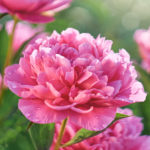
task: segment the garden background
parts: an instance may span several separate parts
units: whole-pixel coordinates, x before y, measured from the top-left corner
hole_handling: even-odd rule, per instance
[[[122,48],[126,49],[130,53],[132,61],[136,64],[141,64],[141,59],[138,53],[138,48],[133,38],[134,32],[138,29],[142,28],[147,29],[150,25],[150,0],[126,0],[128,1],[120,0],[74,0],[69,8],[56,15],[56,20],[51,23],[45,24],[45,31],[51,34],[53,30],[57,30],[59,32],[69,27],[73,27],[77,29],[81,32],[86,32],[91,33],[95,38],[99,33],[103,36],[113,41],[113,50],[117,51]],[[4,95],[3,102],[0,108],[0,150],[32,150],[33,148],[29,135],[26,129],[29,122],[21,113],[17,108],[18,97],[8,90],[6,90]],[[142,103],[133,104],[127,107],[132,108],[134,114],[143,118],[144,128],[143,134],[150,135],[150,79],[150,75],[149,75],[137,65],[136,66],[139,72],[139,77],[145,86],[145,90],[148,94],[146,101]],[[5,59],[7,46],[8,36],[4,28],[2,28],[0,32],[0,68],[2,68]],[[11,20],[11,17],[7,16],[0,20],[0,24],[4,24],[9,20]]]

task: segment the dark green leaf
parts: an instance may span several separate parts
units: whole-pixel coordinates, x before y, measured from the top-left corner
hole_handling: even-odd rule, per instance
[[[36,150],[48,150],[52,143],[54,134],[55,126],[55,124],[53,123],[51,124],[33,124],[31,128],[30,127],[29,132],[32,142],[33,143]]]
[[[73,138],[74,139],[72,139],[68,142],[63,145],[62,146],[62,147],[66,147],[72,145],[76,143],[78,143],[86,139],[97,135],[103,132],[104,131],[114,123],[114,122],[123,118],[130,117],[128,115],[117,113],[115,119],[111,122],[113,123],[110,123],[107,127],[100,131],[89,131],[91,130],[83,129],[83,128],[79,130]]]

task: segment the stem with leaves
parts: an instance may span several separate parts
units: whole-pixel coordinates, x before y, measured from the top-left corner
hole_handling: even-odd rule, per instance
[[[60,146],[61,148],[61,142],[64,134],[65,128],[68,120],[66,117],[65,121],[64,119],[61,125],[60,131],[56,142],[54,150],[59,150]]]

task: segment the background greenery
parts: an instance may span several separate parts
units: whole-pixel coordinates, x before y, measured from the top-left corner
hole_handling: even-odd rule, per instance
[[[141,60],[138,52],[137,47],[133,39],[133,35],[136,29],[143,28],[147,29],[150,25],[150,0],[87,0],[74,0],[71,7],[61,12],[56,15],[56,21],[45,25],[45,30],[50,33],[54,30],[56,30],[59,32],[69,27],[73,27],[77,29],[81,32],[90,32],[95,38],[100,32],[101,36],[106,36],[106,39],[110,39],[114,42],[113,46],[113,50],[117,52],[119,48],[123,48],[127,50],[130,54],[132,59],[140,64]],[[29,135],[26,129],[29,121],[25,119],[21,114],[17,108],[18,97],[16,96],[7,89],[4,94],[3,103],[0,109],[0,150],[33,150],[33,146],[30,139]],[[129,107],[133,109],[135,115],[141,116],[143,118],[144,128],[143,134],[150,134],[150,90],[149,86],[150,80],[150,76],[138,66],[137,67],[140,75],[140,79],[143,83],[148,94],[147,99],[144,103],[133,104]],[[0,33],[0,71],[1,71],[5,57],[7,46],[8,35],[3,27]],[[5,22],[11,19],[11,17],[7,16],[0,20],[0,24],[5,24]]]

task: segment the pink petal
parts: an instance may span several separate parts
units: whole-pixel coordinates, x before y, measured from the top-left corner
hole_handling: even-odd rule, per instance
[[[122,85],[121,80],[115,80],[117,81],[113,81],[109,83],[109,86],[112,86],[114,89],[114,93],[113,94],[114,96],[119,93],[119,89],[120,90]]]
[[[18,0],[12,0],[14,1],[10,0],[2,0],[4,5],[6,5],[7,8],[13,11],[23,11],[23,10],[27,12],[27,11],[35,9],[38,5],[39,4],[39,0],[26,0],[22,1]]]
[[[10,11],[8,9],[0,4],[0,13],[8,13]]]
[[[60,97],[61,96],[60,92],[55,89],[55,87],[50,83],[48,82],[46,83],[48,87],[51,94],[55,97]]]
[[[69,2],[70,4],[72,0],[62,0],[64,1],[57,0],[53,0],[53,2],[51,2],[51,3],[44,6],[39,9],[38,12],[41,12],[51,10],[55,12],[62,10],[68,7],[69,6]]]
[[[76,96],[73,100],[73,102],[76,102],[78,104],[86,104],[91,98],[90,91],[86,90],[84,91],[82,91],[78,92]]]
[[[45,23],[54,21],[54,18],[50,16],[44,16],[40,14],[32,14],[34,13],[30,14],[32,13],[28,14],[18,14],[20,13],[17,14],[18,18],[19,18],[23,20],[27,21],[31,23],[38,23],[36,22],[41,23]]]
[[[31,91],[33,94],[34,95],[38,98],[40,99],[44,99],[48,97],[51,97],[49,93],[49,92],[48,88],[45,87],[41,85],[37,85],[33,87]]]
[[[125,141],[126,149],[133,150],[150,150],[150,137],[148,136],[141,136],[135,139],[130,139],[132,140],[129,139]]]
[[[68,113],[67,111],[59,111],[52,109],[45,104],[44,101],[36,99],[32,100],[33,99],[20,99],[19,102],[18,106],[20,111],[24,114],[26,118],[30,120],[30,121],[35,123],[44,124],[56,122],[59,122],[66,118]]]
[[[63,106],[53,105],[49,102],[51,102],[51,100],[45,100],[44,102],[49,108],[60,111],[69,109],[70,108],[71,108],[77,104],[75,103],[68,105]]]
[[[58,54],[56,54],[56,58],[58,65],[59,65],[68,70],[70,70],[71,66],[70,61],[64,57]]]
[[[5,71],[5,75],[6,74],[4,79],[6,86],[8,86],[13,92],[19,96],[23,96],[22,95],[23,90],[24,92],[27,91],[25,92],[29,91],[30,87],[31,89],[35,83],[35,81],[30,78],[27,78],[29,77],[25,75],[24,71],[20,68],[19,69],[19,65],[13,65],[8,67],[7,67]]]
[[[77,83],[80,84],[91,77],[92,76],[92,72],[87,71],[86,70],[78,81]]]
[[[117,106],[120,107],[121,107],[132,104],[133,102],[134,101],[127,99],[129,98],[123,97],[116,97],[115,99],[111,100],[111,102],[112,104]]]
[[[69,72],[66,72],[65,77],[66,82],[67,81],[71,84],[73,84],[75,76],[74,78],[74,70],[73,70]]]
[[[107,86],[103,88],[102,87],[102,91],[103,91],[105,95],[110,96],[112,96],[114,92],[115,89],[113,88],[115,87]]]
[[[87,77],[87,80],[86,80],[80,84],[81,87],[87,89],[89,89],[96,85],[99,81],[99,77],[98,79],[97,75],[93,74],[90,76],[89,77],[87,75],[88,79]]]
[[[85,110],[80,109],[75,107],[71,107],[71,110],[76,111],[78,113],[84,114],[89,113],[93,110],[94,107],[92,105],[89,109]]]
[[[100,130],[104,129],[106,127],[114,120],[116,112],[116,108],[114,107],[102,107],[100,108],[94,108],[90,113],[84,114],[79,113],[75,112],[70,112],[70,121],[76,124],[77,124],[83,128],[85,128],[89,130],[99,131]]]

